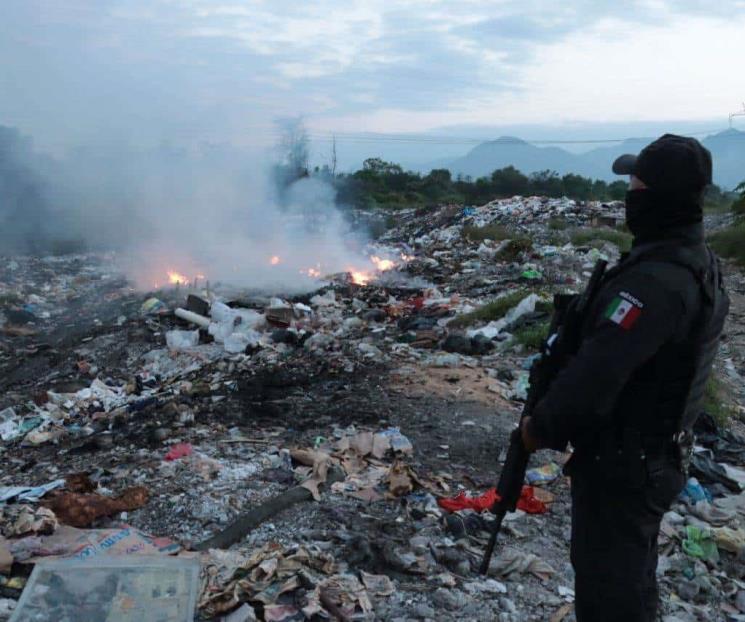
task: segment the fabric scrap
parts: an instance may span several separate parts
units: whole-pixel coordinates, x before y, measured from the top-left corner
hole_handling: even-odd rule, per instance
[[[52,510],[61,523],[77,527],[88,527],[98,518],[109,516],[120,512],[136,510],[144,506],[148,502],[149,492],[145,487],[138,486],[127,489],[116,497],[108,497],[98,494],[62,493],[44,502],[45,506]]]
[[[533,554],[523,552],[512,549],[508,549],[503,552],[501,556],[492,560],[489,569],[489,574],[493,574],[504,577],[514,574],[521,574],[530,573],[542,580],[547,580],[549,576],[555,573],[555,570],[545,561]]]

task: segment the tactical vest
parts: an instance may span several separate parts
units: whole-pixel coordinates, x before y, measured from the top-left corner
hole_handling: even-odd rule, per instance
[[[621,393],[613,409],[611,419],[616,440],[621,440],[631,429],[647,440],[679,438],[682,431],[690,431],[700,412],[705,390],[729,308],[729,298],[725,290],[718,260],[707,245],[686,246],[661,243],[623,261],[606,274],[607,281],[643,262],[654,266],[654,274],[676,288],[690,287],[691,275],[699,286],[699,311],[685,337],[665,343],[650,360],[634,372]]]

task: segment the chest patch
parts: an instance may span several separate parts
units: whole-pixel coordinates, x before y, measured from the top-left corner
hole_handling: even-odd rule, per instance
[[[611,321],[617,324],[626,330],[631,328],[641,314],[644,303],[623,291],[620,295],[615,297],[605,311],[605,317]]]

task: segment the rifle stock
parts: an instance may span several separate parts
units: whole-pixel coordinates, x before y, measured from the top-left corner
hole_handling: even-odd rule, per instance
[[[554,303],[555,308],[549,331],[549,336],[541,348],[541,356],[534,361],[530,369],[528,394],[520,419],[531,416],[534,408],[547,392],[554,378],[579,347],[582,320],[586,310],[599,288],[607,263],[602,259],[596,263],[586,289],[577,297],[555,296]],[[498,499],[490,510],[495,515],[489,539],[479,571],[483,576],[487,573],[501,526],[507,512],[514,511],[520,496],[530,455],[523,445],[519,425],[511,434],[507,453],[497,486]]]

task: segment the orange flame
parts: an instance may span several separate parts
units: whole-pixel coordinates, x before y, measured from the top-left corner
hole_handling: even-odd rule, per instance
[[[175,271],[167,271],[168,280],[170,284],[189,284],[189,278]]]
[[[396,266],[395,262],[389,259],[383,259],[374,255],[369,258],[379,271],[384,271],[392,269]]]
[[[275,265],[279,264],[281,260],[280,257],[275,255],[276,256],[272,256],[270,260],[271,265]]]
[[[372,278],[370,274],[362,271],[350,270],[351,279],[354,284],[361,285],[366,285]]]

